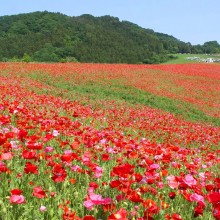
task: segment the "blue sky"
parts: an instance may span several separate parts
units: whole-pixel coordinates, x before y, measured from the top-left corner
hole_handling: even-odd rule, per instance
[[[207,41],[216,40],[220,43],[220,30],[219,26],[220,16],[219,9],[220,11],[220,0],[0,0],[1,3],[0,8],[0,16],[31,12],[36,11],[42,11],[59,12],[71,16],[78,16],[82,14],[91,14],[95,16],[109,15],[117,17],[121,20],[126,20],[137,24],[142,27],[152,29],[156,31],[172,35],[180,40],[194,44],[202,44]]]

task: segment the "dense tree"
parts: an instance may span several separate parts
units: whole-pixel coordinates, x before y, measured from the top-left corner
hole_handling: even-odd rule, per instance
[[[211,53],[220,53],[220,46],[217,41],[211,41],[204,43],[203,48],[203,52],[206,53],[210,54]]]
[[[189,43],[185,43],[171,36],[161,33],[157,33],[150,29],[146,29],[142,28],[137,25],[127,21],[119,21],[119,18],[108,16],[96,17],[86,14],[76,17],[71,17],[58,13],[50,13],[46,11],[44,12],[38,12],[9,16],[4,16],[0,17],[0,60],[19,60],[46,62],[56,62],[60,61],[64,62],[68,61],[114,63],[158,63],[166,61],[170,57],[166,54],[175,53],[188,53],[192,52],[199,53],[203,52],[208,53],[219,53],[219,44],[215,41],[205,43],[203,46],[193,46]]]

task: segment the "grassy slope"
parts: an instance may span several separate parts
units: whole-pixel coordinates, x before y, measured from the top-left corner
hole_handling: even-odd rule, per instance
[[[198,61],[191,60],[187,60],[187,57],[198,57],[202,59],[213,58],[220,58],[220,55],[216,56],[209,55],[203,54],[174,54],[174,56],[177,56],[177,59],[170,60],[165,63],[168,64],[175,64],[190,63],[198,63]]]
[[[132,86],[127,86],[110,80],[108,85],[106,84],[91,82],[84,83],[73,86],[71,82],[68,82],[60,77],[55,80],[56,82],[51,84],[53,81],[48,74],[42,72],[38,73],[35,72],[27,76],[35,80],[39,81],[41,83],[52,86],[54,89],[54,91],[61,91],[61,94],[67,94],[68,98],[78,96],[88,97],[91,100],[104,100],[106,99],[118,101],[124,101],[128,104],[138,104],[154,108],[163,110],[167,112],[170,112],[178,116],[184,117],[187,120],[197,122],[204,122],[212,124],[216,126],[220,126],[220,119],[208,116],[203,112],[199,110],[190,104],[185,102],[165,97],[152,94],[152,93],[141,90]]]

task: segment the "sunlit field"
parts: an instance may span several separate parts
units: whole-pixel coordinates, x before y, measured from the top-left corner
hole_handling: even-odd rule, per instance
[[[0,63],[0,219],[5,220],[47,219],[52,220],[89,220],[100,219],[149,220],[153,219],[178,220],[202,219],[209,220],[220,219],[220,65],[215,64],[143,65],[109,64],[46,64],[24,63]]]

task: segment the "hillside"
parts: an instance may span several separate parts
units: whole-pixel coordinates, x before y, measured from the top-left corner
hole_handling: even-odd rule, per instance
[[[167,34],[157,33],[150,29],[146,29],[142,28],[137,25],[127,21],[120,21],[118,18],[109,16],[95,17],[91,15],[83,15],[76,17],[72,17],[57,13],[46,12],[35,12],[31,13],[0,17],[0,61],[17,60],[45,62],[73,61],[86,62],[113,63],[158,63],[166,61],[170,58],[167,54],[174,53],[188,53],[194,50],[197,50],[193,52],[202,52],[202,46],[196,48],[189,43],[185,43]],[[216,48],[216,43],[210,45],[215,47],[215,53],[220,52],[220,47],[218,43]]]

